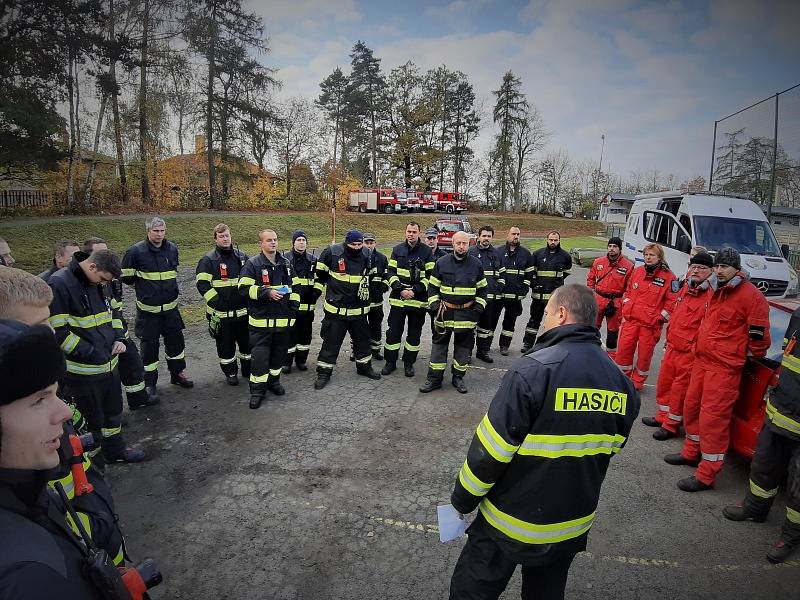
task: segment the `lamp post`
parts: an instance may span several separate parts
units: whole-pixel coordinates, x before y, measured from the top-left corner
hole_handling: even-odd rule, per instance
[[[601,151],[598,171],[594,183],[594,191],[593,195],[595,201],[597,198],[597,186],[602,173],[602,163],[604,151],[605,134],[601,134]]]

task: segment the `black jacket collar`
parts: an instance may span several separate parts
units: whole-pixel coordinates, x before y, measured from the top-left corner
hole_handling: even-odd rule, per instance
[[[596,327],[590,325],[580,324],[567,324],[548,330],[539,337],[531,352],[554,346],[560,343],[570,342],[589,343],[601,346],[601,339],[599,331]]]

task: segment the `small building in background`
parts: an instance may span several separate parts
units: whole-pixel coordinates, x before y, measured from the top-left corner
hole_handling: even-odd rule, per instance
[[[601,200],[598,220],[607,224],[625,224],[636,197],[632,194],[618,193],[607,193]]]
[[[800,208],[773,205],[771,211],[770,224],[779,242],[788,244],[794,248],[800,247]],[[768,208],[764,205],[759,205],[766,214]]]

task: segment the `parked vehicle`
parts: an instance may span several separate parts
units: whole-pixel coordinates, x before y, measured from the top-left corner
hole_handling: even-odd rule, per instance
[[[750,273],[752,282],[769,298],[797,296],[798,290],[798,276],[787,260],[789,253],[788,245],[779,246],[774,234],[761,209],[753,201],[741,197],[700,192],[685,192],[675,191],[637,196],[628,219],[625,232],[623,253],[637,264],[643,263],[642,250],[647,243],[654,242],[663,246],[668,264],[675,269],[682,270],[688,262],[691,247],[697,245],[705,246],[712,254],[726,246],[734,247],[741,255],[742,267]]]
[[[578,264],[579,266],[590,267],[595,259],[607,255],[607,248],[574,248],[569,251],[574,263]]]
[[[398,197],[397,191],[391,188],[379,188],[373,189],[350,190],[348,210],[357,210],[362,213],[369,212],[382,212],[388,214],[401,212],[405,203],[405,198],[402,202]]]
[[[466,218],[454,217],[456,218],[441,218],[437,220],[434,226],[437,230],[437,241],[439,247],[448,252],[452,252],[452,238],[454,234],[460,231],[464,231],[470,235],[470,246],[475,245],[477,236],[473,231],[469,222]]]
[[[454,213],[459,214],[467,209],[467,200],[461,193],[434,191],[425,192],[424,196],[432,202],[433,210],[438,211],[443,211],[452,214]]]
[[[749,358],[745,365],[738,399],[735,406],[731,426],[731,450],[748,459],[752,459],[757,445],[757,438],[764,421],[767,395],[770,387],[777,385],[780,369],[783,339],[792,314],[800,305],[800,300],[794,299],[769,300],[770,308],[770,325],[771,345],[765,358],[759,359]]]
[[[415,190],[398,190],[398,199],[404,202],[404,208],[410,213],[417,211],[420,209],[418,194]]]

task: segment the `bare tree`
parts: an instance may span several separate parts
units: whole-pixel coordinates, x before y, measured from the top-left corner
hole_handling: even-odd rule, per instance
[[[521,210],[522,204],[523,190],[530,176],[535,172],[536,166],[533,160],[534,155],[544,148],[550,136],[549,132],[545,129],[543,119],[535,106],[531,106],[527,110],[525,115],[515,125],[512,136],[512,149],[515,169],[512,173],[511,180],[515,211]]]
[[[314,107],[307,99],[295,97],[277,107],[277,129],[275,139],[275,146],[278,162],[283,170],[286,183],[286,193],[288,198],[291,194],[292,172],[301,162],[307,162],[310,157],[310,152],[314,146],[319,123],[318,114]]]

